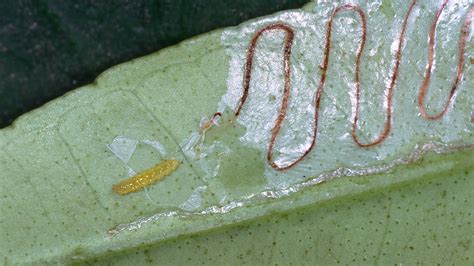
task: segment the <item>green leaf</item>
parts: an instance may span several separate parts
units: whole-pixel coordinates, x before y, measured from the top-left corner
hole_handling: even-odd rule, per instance
[[[257,43],[248,98],[237,118],[234,112],[242,93],[248,45],[257,31],[269,24],[284,22],[295,31],[290,64],[292,74],[289,109],[275,142],[273,158],[278,165],[288,164],[300,156],[310,143],[314,112],[312,100],[320,78],[327,22],[337,3],[308,4],[304,9],[283,12],[233,28],[215,31],[153,54],[115,67],[102,74],[96,81],[21,117],[13,127],[0,131],[0,214],[0,256],[5,264],[95,263],[104,264],[183,264],[188,263],[235,264],[344,263],[361,264],[414,263],[418,262],[468,264],[472,259],[472,223],[470,207],[473,199],[474,138],[471,114],[474,99],[467,91],[473,86],[472,65],[466,64],[454,101],[443,119],[432,121],[417,116],[416,89],[422,84],[428,49],[427,34],[437,5],[417,4],[409,20],[397,84],[394,93],[392,130],[383,143],[366,149],[356,145],[350,135],[354,97],[354,57],[360,37],[360,18],[353,12],[340,13],[334,20],[331,59],[327,69],[326,89],[322,98],[316,145],[302,161],[287,170],[279,171],[267,161],[268,143],[283,94],[282,55],[285,35],[275,30],[266,32]],[[384,126],[384,82],[391,76],[393,50],[408,7],[405,2],[380,1],[375,4],[360,4],[367,14],[368,36],[362,64],[360,121],[356,131],[364,143],[374,140]],[[450,74],[455,72],[459,33],[463,20],[458,19],[447,27],[439,27],[437,43],[444,48],[437,54],[436,69],[428,96],[428,111],[433,112],[446,101],[446,91],[433,88],[450,88]],[[115,194],[111,186],[168,158],[181,161],[177,170],[146,189],[126,195]],[[470,5],[450,3],[444,18],[465,17]],[[212,116],[217,111],[222,113],[217,126],[207,127]],[[466,58],[473,52],[467,48]]]

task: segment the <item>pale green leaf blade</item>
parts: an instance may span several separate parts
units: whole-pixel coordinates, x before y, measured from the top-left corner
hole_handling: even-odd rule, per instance
[[[269,138],[282,96],[281,53],[283,34],[271,31],[258,44],[248,103],[236,119],[232,113],[239,100],[248,45],[255,33],[267,24],[284,22],[296,30],[291,60],[292,86],[288,115],[276,144],[278,164],[294,161],[308,144],[307,132],[311,132],[312,98],[320,76],[318,65],[323,58],[326,21],[338,3],[309,4],[304,9],[284,12],[232,28],[213,32],[152,55],[114,67],[100,76],[97,81],[20,118],[14,126],[0,132],[1,227],[0,254],[5,263],[66,263],[98,259],[126,264],[149,258],[156,262],[174,264],[188,259],[226,263],[224,257],[237,264],[241,260],[264,263],[314,262],[329,263],[370,263],[463,262],[470,260],[472,227],[469,209],[473,188],[472,180],[474,134],[471,119],[474,99],[468,90],[473,84],[472,67],[468,60],[454,102],[445,117],[438,121],[425,120],[416,115],[416,92],[422,82],[424,61],[427,57],[426,31],[438,5],[429,1],[416,5],[407,29],[399,78],[394,95],[393,128],[386,141],[370,149],[357,147],[350,136],[355,44],[344,39],[357,40],[360,33],[358,17],[351,13],[340,15],[334,26],[335,50],[328,72],[317,145],[302,162],[284,172],[273,169],[266,160]],[[380,1],[360,6],[368,13],[368,39],[361,83],[364,102],[361,112],[360,134],[369,142],[383,126],[383,84],[391,74],[393,47],[408,7],[405,2]],[[171,157],[182,162],[177,171],[145,190],[122,197],[111,190],[115,183]],[[439,30],[448,37],[439,40],[445,49],[438,55],[436,72],[454,73],[459,30],[464,20],[459,19]],[[458,5],[450,4],[446,17],[465,17],[470,4],[464,2]],[[434,89],[429,96],[432,108],[441,107],[447,92]],[[218,124],[203,133],[201,126],[217,111],[224,113]],[[434,76],[431,87],[449,87],[451,80]],[[471,42],[467,44],[466,58],[472,55]],[[238,245],[218,240],[233,237]],[[200,254],[201,245],[208,245],[208,251]],[[182,237],[201,234],[188,240]],[[224,226],[235,226],[222,232]],[[244,221],[246,226],[234,227]]]

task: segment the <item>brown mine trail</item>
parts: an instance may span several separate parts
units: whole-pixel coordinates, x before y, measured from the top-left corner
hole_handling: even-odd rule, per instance
[[[323,61],[320,65],[321,75],[319,83],[314,95],[314,125],[311,134],[311,141],[297,159],[285,165],[278,165],[273,159],[274,146],[287,113],[291,84],[291,74],[290,59],[295,32],[290,25],[282,23],[270,24],[257,31],[251,40],[247,49],[246,60],[244,67],[243,86],[243,91],[235,111],[236,118],[240,115],[248,97],[256,48],[259,40],[265,33],[278,30],[285,32],[285,38],[283,44],[283,60],[284,82],[283,95],[278,114],[272,129],[267,152],[267,161],[272,168],[280,171],[289,169],[304,159],[315,146],[317,137],[319,116],[322,97],[331,55],[331,37],[334,18],[341,12],[354,12],[360,17],[362,33],[356,55],[355,76],[355,103],[353,107],[355,111],[352,120],[352,127],[351,134],[354,141],[360,148],[369,148],[380,144],[389,136],[391,129],[393,106],[393,92],[398,78],[400,65],[402,58],[402,47],[405,40],[405,34],[408,22],[417,1],[413,0],[408,8],[399,34],[398,45],[394,57],[394,63],[389,86],[387,86],[385,95],[387,104],[385,108],[385,119],[384,128],[375,139],[367,143],[363,143],[359,138],[356,131],[358,127],[360,104],[360,61],[366,44],[367,32],[366,16],[364,12],[359,6],[351,4],[342,5],[336,8],[332,13],[327,24],[326,31]],[[457,68],[448,98],[441,110],[435,114],[428,114],[424,106],[425,97],[429,88],[430,81],[434,59],[435,33],[439,18],[449,1],[444,0],[436,12],[429,31],[429,40],[428,63],[422,84],[419,89],[418,100],[418,108],[422,117],[428,120],[439,120],[446,114],[451,104],[463,73],[465,48],[468,41],[470,27],[474,13],[474,8],[470,7],[460,32]]]

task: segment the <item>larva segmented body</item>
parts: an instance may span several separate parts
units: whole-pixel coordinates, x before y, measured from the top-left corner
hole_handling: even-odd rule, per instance
[[[173,159],[171,160],[167,160],[158,164],[153,167],[142,172],[128,179],[123,180],[113,186],[112,189],[117,193],[123,195],[133,192],[139,191],[152,184],[160,180],[164,177],[174,172],[179,165],[179,161]]]

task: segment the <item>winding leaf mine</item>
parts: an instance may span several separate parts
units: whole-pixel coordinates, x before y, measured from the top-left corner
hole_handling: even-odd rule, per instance
[[[473,258],[471,211],[474,189],[474,123],[472,18],[474,10],[470,1],[397,1],[379,0],[346,3],[342,1],[310,3],[302,9],[283,12],[195,38],[159,52],[115,67],[102,74],[96,81],[21,117],[13,126],[0,131],[0,262],[7,264],[94,261],[99,260],[127,264],[140,262],[145,256],[148,262],[183,263],[188,259],[225,263],[222,258],[264,263],[315,261],[325,264],[343,263],[428,262],[470,264]],[[235,238],[238,248],[221,239],[244,234]],[[207,232],[189,239],[170,240],[200,232]],[[208,245],[212,252],[199,253],[202,245]],[[196,246],[181,249],[183,240]],[[226,225],[232,226],[226,231],[218,229]],[[127,253],[132,246],[139,250]]]

